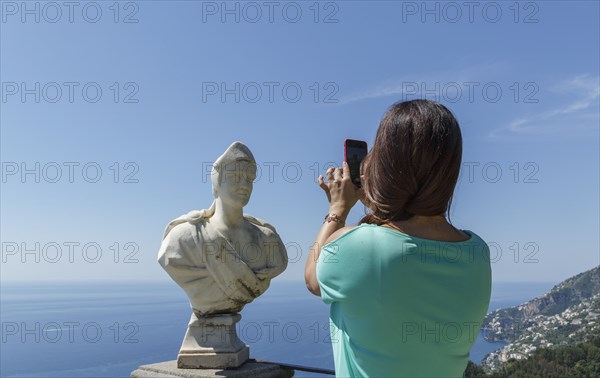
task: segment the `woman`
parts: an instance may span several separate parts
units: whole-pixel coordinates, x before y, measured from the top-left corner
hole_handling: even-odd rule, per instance
[[[326,183],[321,175],[317,181],[329,199],[329,210],[306,263],[305,278],[308,289],[330,305],[330,325],[336,373],[337,377],[461,377],[466,367],[470,350],[475,340],[488,307],[491,290],[491,271],[488,245],[471,230],[458,230],[446,220],[461,166],[462,140],[460,128],[452,113],[442,105],[426,99],[396,103],[388,110],[380,124],[373,147],[361,165],[362,189],[357,189],[350,180],[348,165],[326,171]],[[357,226],[344,227],[346,217],[359,198],[369,210]]]

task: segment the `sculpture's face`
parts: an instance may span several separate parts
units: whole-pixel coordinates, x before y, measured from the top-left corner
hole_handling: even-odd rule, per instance
[[[249,201],[253,187],[253,182],[256,178],[256,165],[249,161],[243,160],[239,160],[228,164],[223,167],[223,171],[220,173],[221,177],[221,181],[218,190],[218,196],[221,200],[223,204],[234,207],[244,207]]]

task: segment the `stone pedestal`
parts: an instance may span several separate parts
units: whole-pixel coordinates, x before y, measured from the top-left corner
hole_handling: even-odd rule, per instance
[[[235,325],[241,318],[241,314],[229,314],[201,317],[193,313],[177,359],[177,367],[185,369],[198,369],[202,368],[217,369],[237,368],[249,359],[249,349],[237,336]]]
[[[258,377],[265,378],[292,378],[295,370],[282,368],[279,365],[253,362],[247,362],[236,369],[182,369],[177,367],[177,362],[174,360],[165,362],[139,366],[139,368],[131,373],[131,378],[209,378],[220,377],[243,378],[254,378]]]

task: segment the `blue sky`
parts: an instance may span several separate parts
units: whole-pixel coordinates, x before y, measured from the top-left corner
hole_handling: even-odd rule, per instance
[[[287,246],[291,264],[281,279],[301,280],[306,254],[328,208],[324,197],[314,180],[330,163],[341,164],[344,138],[362,139],[371,145],[380,119],[389,105],[402,99],[429,98],[442,102],[457,115],[463,134],[463,166],[450,217],[458,228],[472,230],[494,246],[493,279],[497,281],[558,281],[600,264],[599,246],[599,4],[592,1],[476,2],[468,9],[463,2],[340,1],[336,2],[232,2],[159,1],[75,3],[71,10],[61,3],[33,2],[2,2],[1,53],[2,266],[1,280],[170,280],[156,261],[162,233],[168,221],[190,210],[208,207],[212,201],[210,180],[203,170],[237,139],[249,145],[262,169],[246,212],[273,223]],[[357,205],[349,219],[357,222],[364,209]]]

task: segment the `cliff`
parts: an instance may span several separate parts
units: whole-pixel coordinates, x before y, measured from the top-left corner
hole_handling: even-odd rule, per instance
[[[547,293],[528,302],[511,308],[499,309],[489,313],[484,319],[483,325],[484,337],[490,341],[505,341],[510,343],[499,350],[488,355],[482,365],[489,371],[497,370],[501,364],[511,359],[525,359],[537,349],[559,345],[573,345],[589,339],[592,335],[600,335],[600,266],[588,271],[581,273],[558,284]]]

